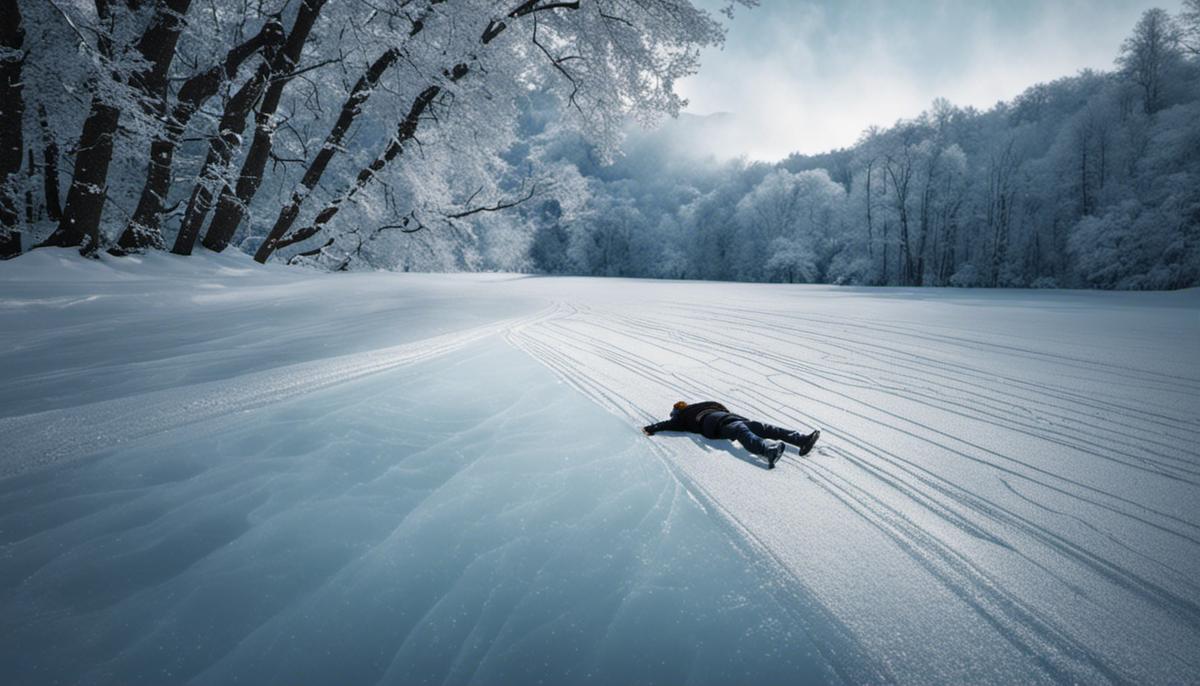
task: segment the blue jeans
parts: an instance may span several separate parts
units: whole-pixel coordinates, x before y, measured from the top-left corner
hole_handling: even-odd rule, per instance
[[[766,451],[765,439],[781,440],[799,447],[807,436],[803,433],[739,417],[720,426],[719,431],[722,438],[738,441],[746,450],[756,455],[763,455]]]

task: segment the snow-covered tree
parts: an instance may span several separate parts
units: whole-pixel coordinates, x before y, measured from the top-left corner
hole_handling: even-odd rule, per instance
[[[404,223],[395,233],[410,236],[447,227],[450,244],[473,233],[464,218],[494,208],[516,208],[525,197],[512,177],[537,177],[536,198],[548,197],[552,186],[541,170],[517,169],[509,154],[518,140],[522,103],[534,93],[565,113],[557,121],[585,134],[605,159],[617,150],[626,122],[677,114],[682,104],[674,83],[696,71],[700,49],[720,43],[724,28],[712,14],[688,0],[647,3],[636,0],[512,0],[409,0],[206,4],[182,0],[96,0],[68,3],[19,0],[5,4],[2,63],[7,71],[25,69],[25,78],[6,78],[14,87],[33,79],[47,85],[23,111],[21,97],[5,97],[4,116],[21,123],[3,126],[16,160],[35,138],[71,150],[71,175],[60,219],[47,186],[44,215],[57,215],[52,233],[38,228],[43,244],[122,253],[162,247],[173,230],[174,252],[188,254],[197,242],[218,251],[233,243],[255,248],[260,261],[293,244],[288,253],[311,252],[319,241],[333,241],[329,251],[362,256],[360,243],[381,246],[376,229]],[[28,181],[14,182],[20,160],[4,168],[4,207],[11,209]],[[22,41],[22,26],[37,29]],[[6,232],[15,219],[5,214]]]
[[[1181,57],[1181,33],[1178,23],[1162,8],[1152,8],[1145,11],[1134,28],[1132,35],[1125,40],[1121,47],[1121,53],[1117,61],[1124,74],[1141,89],[1144,109],[1147,114],[1153,114],[1162,108],[1171,70],[1176,67]]]

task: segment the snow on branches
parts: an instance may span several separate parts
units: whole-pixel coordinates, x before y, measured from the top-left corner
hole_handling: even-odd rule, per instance
[[[678,112],[685,103],[673,89],[678,80],[697,71],[699,51],[723,40],[722,23],[689,0],[510,0],[362,0],[203,4],[185,0],[64,2],[20,3],[27,35],[20,41],[26,77],[45,87],[27,90],[22,129],[39,132],[24,141],[43,142],[42,129],[69,154],[66,204],[56,222],[46,202],[25,221],[43,244],[125,253],[165,247],[174,233],[174,251],[187,255],[198,241],[214,251],[236,244],[265,262],[279,249],[310,253],[320,244],[375,266],[392,267],[406,243],[365,256],[360,244],[366,226],[391,226],[407,218],[425,227],[457,226],[444,234],[452,244],[456,233],[469,236],[486,215],[552,199],[559,185],[522,138],[530,97],[549,98],[566,114],[562,121],[590,139],[603,156],[612,156],[631,117],[647,123]],[[30,112],[50,112],[40,124]]]

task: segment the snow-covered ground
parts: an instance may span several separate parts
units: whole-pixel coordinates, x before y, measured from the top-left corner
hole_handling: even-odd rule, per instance
[[[0,661],[4,683],[438,683],[648,683],[1197,681],[1200,661],[1200,292],[1136,293],[909,290],[525,277],[510,275],[322,274],[255,265],[238,256],[82,261],[69,252],[43,250],[0,265]],[[643,438],[637,427],[664,415],[675,400],[719,399],[741,414],[824,434],[816,451],[803,459],[792,453],[773,471],[732,445],[679,434]]]

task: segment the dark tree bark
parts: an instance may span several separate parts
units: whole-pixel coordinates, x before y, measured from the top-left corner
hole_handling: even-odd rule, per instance
[[[294,222],[304,201],[319,182],[330,161],[340,147],[342,139],[377,84],[380,77],[400,57],[400,50],[393,48],[383,53],[357,82],[343,106],[339,117],[313,161],[308,167],[301,181],[301,188],[293,191],[289,203],[282,208],[271,233],[286,232]],[[272,130],[261,125],[256,132],[255,145],[260,141],[259,132],[263,132],[264,145],[258,149],[252,148],[238,182],[235,198],[227,192],[222,193],[214,219],[204,242],[205,247],[218,252],[227,247],[243,217],[246,209],[261,183],[262,174],[269,153]]]
[[[889,237],[889,233],[890,223],[885,219],[882,230],[883,263],[882,278],[879,285],[889,285],[890,271],[890,265],[889,250],[890,246]]]
[[[206,248],[220,252],[227,247],[243,217],[246,208],[260,186],[267,161],[272,148],[276,113],[285,87],[300,60],[301,52],[319,12],[326,0],[306,0],[297,17],[296,23],[284,47],[275,57],[272,66],[272,79],[255,114],[255,133],[237,182],[235,191],[226,186],[222,188],[212,222],[203,242]]]
[[[99,224],[105,196],[107,173],[112,153],[113,141],[120,115],[119,109],[106,104],[99,98],[94,98],[80,137],[76,154],[75,169],[62,216],[55,232],[40,245],[47,246],[68,247],[81,245],[86,238],[88,242],[80,252],[92,252],[99,244]]]
[[[112,156],[114,139],[121,113],[120,109],[97,96],[93,98],[90,111],[79,140],[74,174],[58,229],[42,245],[73,246],[87,241],[80,250],[84,254],[94,253],[100,246],[100,222],[106,194],[107,175]],[[149,23],[136,44],[136,49],[149,64],[145,70],[130,76],[130,83],[138,92],[142,107],[147,109],[153,101],[163,99],[156,96],[155,90],[165,90],[166,76],[175,53],[175,47],[191,0],[160,0]],[[98,44],[99,52],[106,60],[112,56],[111,42],[102,30]],[[96,0],[97,15],[102,22],[109,22],[110,14],[106,0]]]
[[[406,145],[415,135],[421,117],[441,91],[442,87],[437,85],[428,87],[418,95],[411,106],[408,114],[401,122],[396,135],[391,139],[383,154],[378,157],[358,174],[353,185],[319,212],[311,225],[289,235],[285,236],[273,229],[256,253],[254,259],[262,264],[277,249],[306,240],[320,232],[336,215],[344,203],[353,199],[385,166],[402,153]],[[462,74],[466,73],[465,64],[464,68]]]
[[[289,203],[282,208],[271,234],[286,232],[294,222],[304,201],[318,183],[333,156],[340,146],[343,137],[383,74],[400,57],[400,50],[391,48],[378,58],[358,81],[343,106],[339,117],[301,181],[301,188],[293,191]],[[215,217],[203,244],[211,250],[220,251],[227,246],[243,216],[244,210],[260,183],[262,172],[270,147],[261,150],[257,156],[253,147],[238,183],[236,199],[223,192]],[[258,169],[247,172],[246,167],[250,167],[254,160]],[[259,140],[256,132],[255,144]]]
[[[174,152],[193,115],[219,90],[222,83],[235,77],[241,65],[260,50],[266,59],[271,59],[274,49],[283,42],[283,27],[276,21],[272,20],[267,22],[256,36],[230,50],[223,63],[191,77],[180,87],[176,103],[165,123],[162,135],[151,142],[147,175],[135,213],[118,240],[116,252],[125,253],[151,248],[162,249],[164,244],[161,232],[161,223],[170,186]]]
[[[934,181],[940,153],[934,153],[934,157],[927,162],[925,177],[920,201],[919,216],[919,234],[917,240],[917,254],[913,272],[913,281],[912,285],[921,286],[925,285],[925,276],[927,243],[931,232],[937,229],[933,226],[932,205],[936,196]]]
[[[190,197],[187,208],[171,252],[182,255],[191,255],[200,227],[210,208],[212,199],[211,187],[219,181],[222,169],[229,161],[245,127],[246,119],[254,103],[259,97],[270,75],[270,65],[265,61],[231,98],[228,103],[218,125],[218,132],[209,139],[209,150],[200,172],[199,177]]]
[[[434,84],[426,87],[414,99],[407,114],[399,123],[396,133],[390,140],[383,153],[359,172],[350,188],[334,199],[319,212],[311,225],[288,235],[289,221],[283,226],[278,221],[253,257],[257,262],[264,263],[275,250],[306,240],[320,232],[337,214],[345,203],[353,199],[379,172],[404,151],[408,143],[415,137],[421,118],[443,90],[443,85]],[[543,10],[578,9],[579,2],[552,2],[544,3],[540,0],[527,0],[505,15],[505,19],[516,19]],[[485,46],[501,34],[509,25],[503,20],[492,20],[483,31],[479,42]],[[469,63],[461,62],[442,73],[448,83],[454,83],[465,77],[471,70]]]
[[[190,7],[191,0],[161,0],[147,28],[140,37],[136,46],[138,51],[149,64],[146,69],[131,76],[130,83],[138,93],[141,107],[148,115],[159,118],[165,113],[166,105],[167,77],[180,34],[185,25],[185,17]]]
[[[44,105],[39,105],[38,112],[43,144],[43,176],[44,198],[47,218],[53,221],[59,221],[62,213],[59,194],[58,151],[57,143],[49,126],[48,116]]]
[[[990,285],[995,286],[999,285],[999,276],[1002,264],[1007,260],[1009,232],[1016,193],[1013,177],[1018,166],[1018,162],[1014,153],[1015,139],[1011,138],[999,154],[993,153],[989,166],[987,225],[990,230],[992,241],[989,280]]]
[[[23,57],[0,60],[0,260],[20,254],[21,246],[16,181],[21,167],[24,148],[22,123],[24,110],[22,77]],[[23,46],[24,34],[17,0],[0,0],[0,15],[7,17],[0,27],[0,44],[9,55],[17,55]]]
[[[866,169],[866,215],[868,239],[867,245],[868,251],[868,257],[873,267],[873,245],[874,239],[873,235],[872,194],[872,184],[873,168],[875,160],[871,158],[868,162]]]
[[[223,173],[239,143],[251,111],[272,81],[276,67],[281,65],[281,55],[276,55],[263,63],[256,72],[228,103],[221,119],[218,134],[210,138],[209,151],[190,199],[172,250],[175,254],[190,255],[213,203],[213,188],[222,182]],[[294,52],[296,60],[325,0],[304,0],[280,54]]]
[[[35,179],[37,175],[37,167],[33,149],[29,148],[27,153],[26,168],[25,201],[25,221],[27,225],[31,224],[39,218],[37,213],[35,213],[35,203],[33,197],[33,188],[36,184]]]
[[[901,271],[901,285],[911,285],[912,263],[912,257],[909,236],[909,228],[908,207],[909,189],[912,172],[911,162],[906,148],[904,160],[898,161],[889,159],[886,169],[891,178],[895,197],[894,201],[900,226],[900,237],[899,256],[902,260]]]
[[[18,231],[7,231],[0,234],[0,259],[8,259],[18,256],[21,252],[21,233]]]
[[[342,139],[383,75],[400,57],[401,49],[394,47],[387,50],[371,65],[357,82],[343,105],[338,119],[301,181],[301,188],[293,191],[289,203],[282,208],[271,232],[272,235],[283,235],[290,229],[298,215],[302,204],[319,182],[329,163],[341,145]],[[236,198],[222,192],[217,211],[203,244],[210,249],[220,251],[227,247],[261,181],[261,177],[269,152],[271,129],[260,128],[256,131],[255,144],[260,142],[259,132],[263,132],[266,146],[257,152],[252,148],[238,183]],[[411,39],[423,30],[425,15],[413,21],[407,38]],[[425,12],[446,0],[430,0]]]
[[[191,0],[167,0],[165,11],[160,10],[139,41],[138,49],[150,63],[150,68],[131,76],[131,84],[139,93],[139,104],[146,115],[157,120],[162,120],[167,110],[167,75]],[[120,254],[131,246],[123,233],[114,252]],[[155,163],[152,149],[148,165],[151,169]],[[121,245],[121,241],[125,241],[126,245]]]

